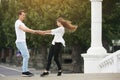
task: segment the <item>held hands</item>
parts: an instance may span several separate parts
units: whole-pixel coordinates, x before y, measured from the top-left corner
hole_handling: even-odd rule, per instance
[[[36,34],[45,35],[51,34],[51,30],[44,30],[46,31],[38,30],[34,30],[35,35]]]
[[[35,30],[35,32],[36,34],[45,35],[45,31],[39,30]]]

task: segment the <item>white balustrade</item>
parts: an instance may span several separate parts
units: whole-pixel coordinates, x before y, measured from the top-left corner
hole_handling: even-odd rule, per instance
[[[100,61],[99,65],[100,71],[102,73],[120,73],[120,50],[117,51],[112,54],[111,54],[103,59],[104,60]]]

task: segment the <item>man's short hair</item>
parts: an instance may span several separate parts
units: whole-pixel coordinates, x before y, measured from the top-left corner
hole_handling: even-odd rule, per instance
[[[21,15],[23,11],[25,14],[25,11],[24,10],[19,10],[18,13],[18,15]]]

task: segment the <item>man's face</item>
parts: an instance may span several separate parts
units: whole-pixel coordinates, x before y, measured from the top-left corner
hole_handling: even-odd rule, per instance
[[[19,14],[19,18],[23,21],[25,18],[26,15],[23,11],[20,16]]]

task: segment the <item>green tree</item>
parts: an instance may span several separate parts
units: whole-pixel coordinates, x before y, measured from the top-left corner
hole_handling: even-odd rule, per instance
[[[112,0],[108,1],[110,0],[106,0],[104,4],[103,5],[103,44],[105,48],[106,48],[109,53],[110,51],[109,50],[109,46],[112,46],[112,40],[118,40],[120,35],[119,36],[120,30],[119,26],[120,26],[119,22],[120,22],[119,18],[118,18],[120,14],[119,12],[120,10],[119,6],[120,2],[119,0],[113,0],[115,1]],[[108,6],[112,5],[111,6],[111,7]]]

